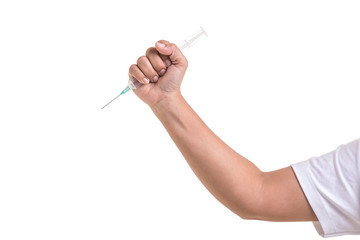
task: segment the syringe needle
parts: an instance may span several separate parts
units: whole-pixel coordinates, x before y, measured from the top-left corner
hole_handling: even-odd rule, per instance
[[[118,95],[113,99],[101,108],[102,109],[103,109],[112,102],[124,93],[121,93]]]
[[[102,110],[104,108],[120,96],[127,92],[131,89],[128,85],[122,92],[109,102],[104,106],[100,109]]]

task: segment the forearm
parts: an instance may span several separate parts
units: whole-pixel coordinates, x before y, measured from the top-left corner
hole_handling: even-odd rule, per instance
[[[176,97],[166,99],[153,106],[152,110],[162,123],[192,169],[197,176],[207,189],[222,203],[235,213],[244,218],[250,218],[254,217],[254,213],[261,203],[260,194],[262,186],[263,173],[252,163],[234,151],[212,132],[187,103],[183,97],[180,95]]]
[[[147,104],[151,107],[153,111],[160,120],[194,172],[209,191],[222,203],[235,213],[244,218],[280,221],[289,221],[310,220],[317,219],[305,197],[293,171],[290,167],[267,173],[263,173],[252,163],[234,151],[222,141],[210,130],[185,101],[181,95],[180,88],[187,66],[187,60],[177,46],[164,40],[156,42],[155,48],[148,48],[146,55],[138,58],[137,63],[130,66],[129,71],[129,78],[139,80],[144,84],[137,89],[133,89],[134,93]]]

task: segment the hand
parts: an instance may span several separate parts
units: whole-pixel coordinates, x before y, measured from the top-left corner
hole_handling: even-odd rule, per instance
[[[131,65],[129,71],[129,78],[134,78],[143,84],[139,89],[134,89],[133,92],[143,101],[151,107],[155,106],[159,102],[166,98],[181,95],[180,89],[181,83],[188,65],[187,60],[178,47],[174,44],[164,40],[160,40],[155,45],[155,47],[148,48],[146,52],[146,56],[139,57],[136,64]]]

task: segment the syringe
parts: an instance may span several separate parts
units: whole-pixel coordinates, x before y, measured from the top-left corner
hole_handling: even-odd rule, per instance
[[[200,30],[196,33],[192,35],[186,39],[178,45],[181,51],[183,52],[185,51],[197,41],[195,40],[199,39],[202,35],[208,36],[205,30],[201,27],[200,26]],[[138,81],[134,78],[132,78],[128,80],[128,86],[118,95],[105,105],[100,109],[102,109],[104,108],[120,96],[132,89],[136,89],[142,86],[143,84]]]

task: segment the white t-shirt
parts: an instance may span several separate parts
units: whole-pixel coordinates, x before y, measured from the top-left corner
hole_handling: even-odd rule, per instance
[[[321,156],[311,158],[306,161],[291,165],[305,194],[309,202],[319,221],[313,222],[316,229],[321,236],[328,237],[350,234],[360,234],[360,138],[347,144],[339,146],[336,150]]]

